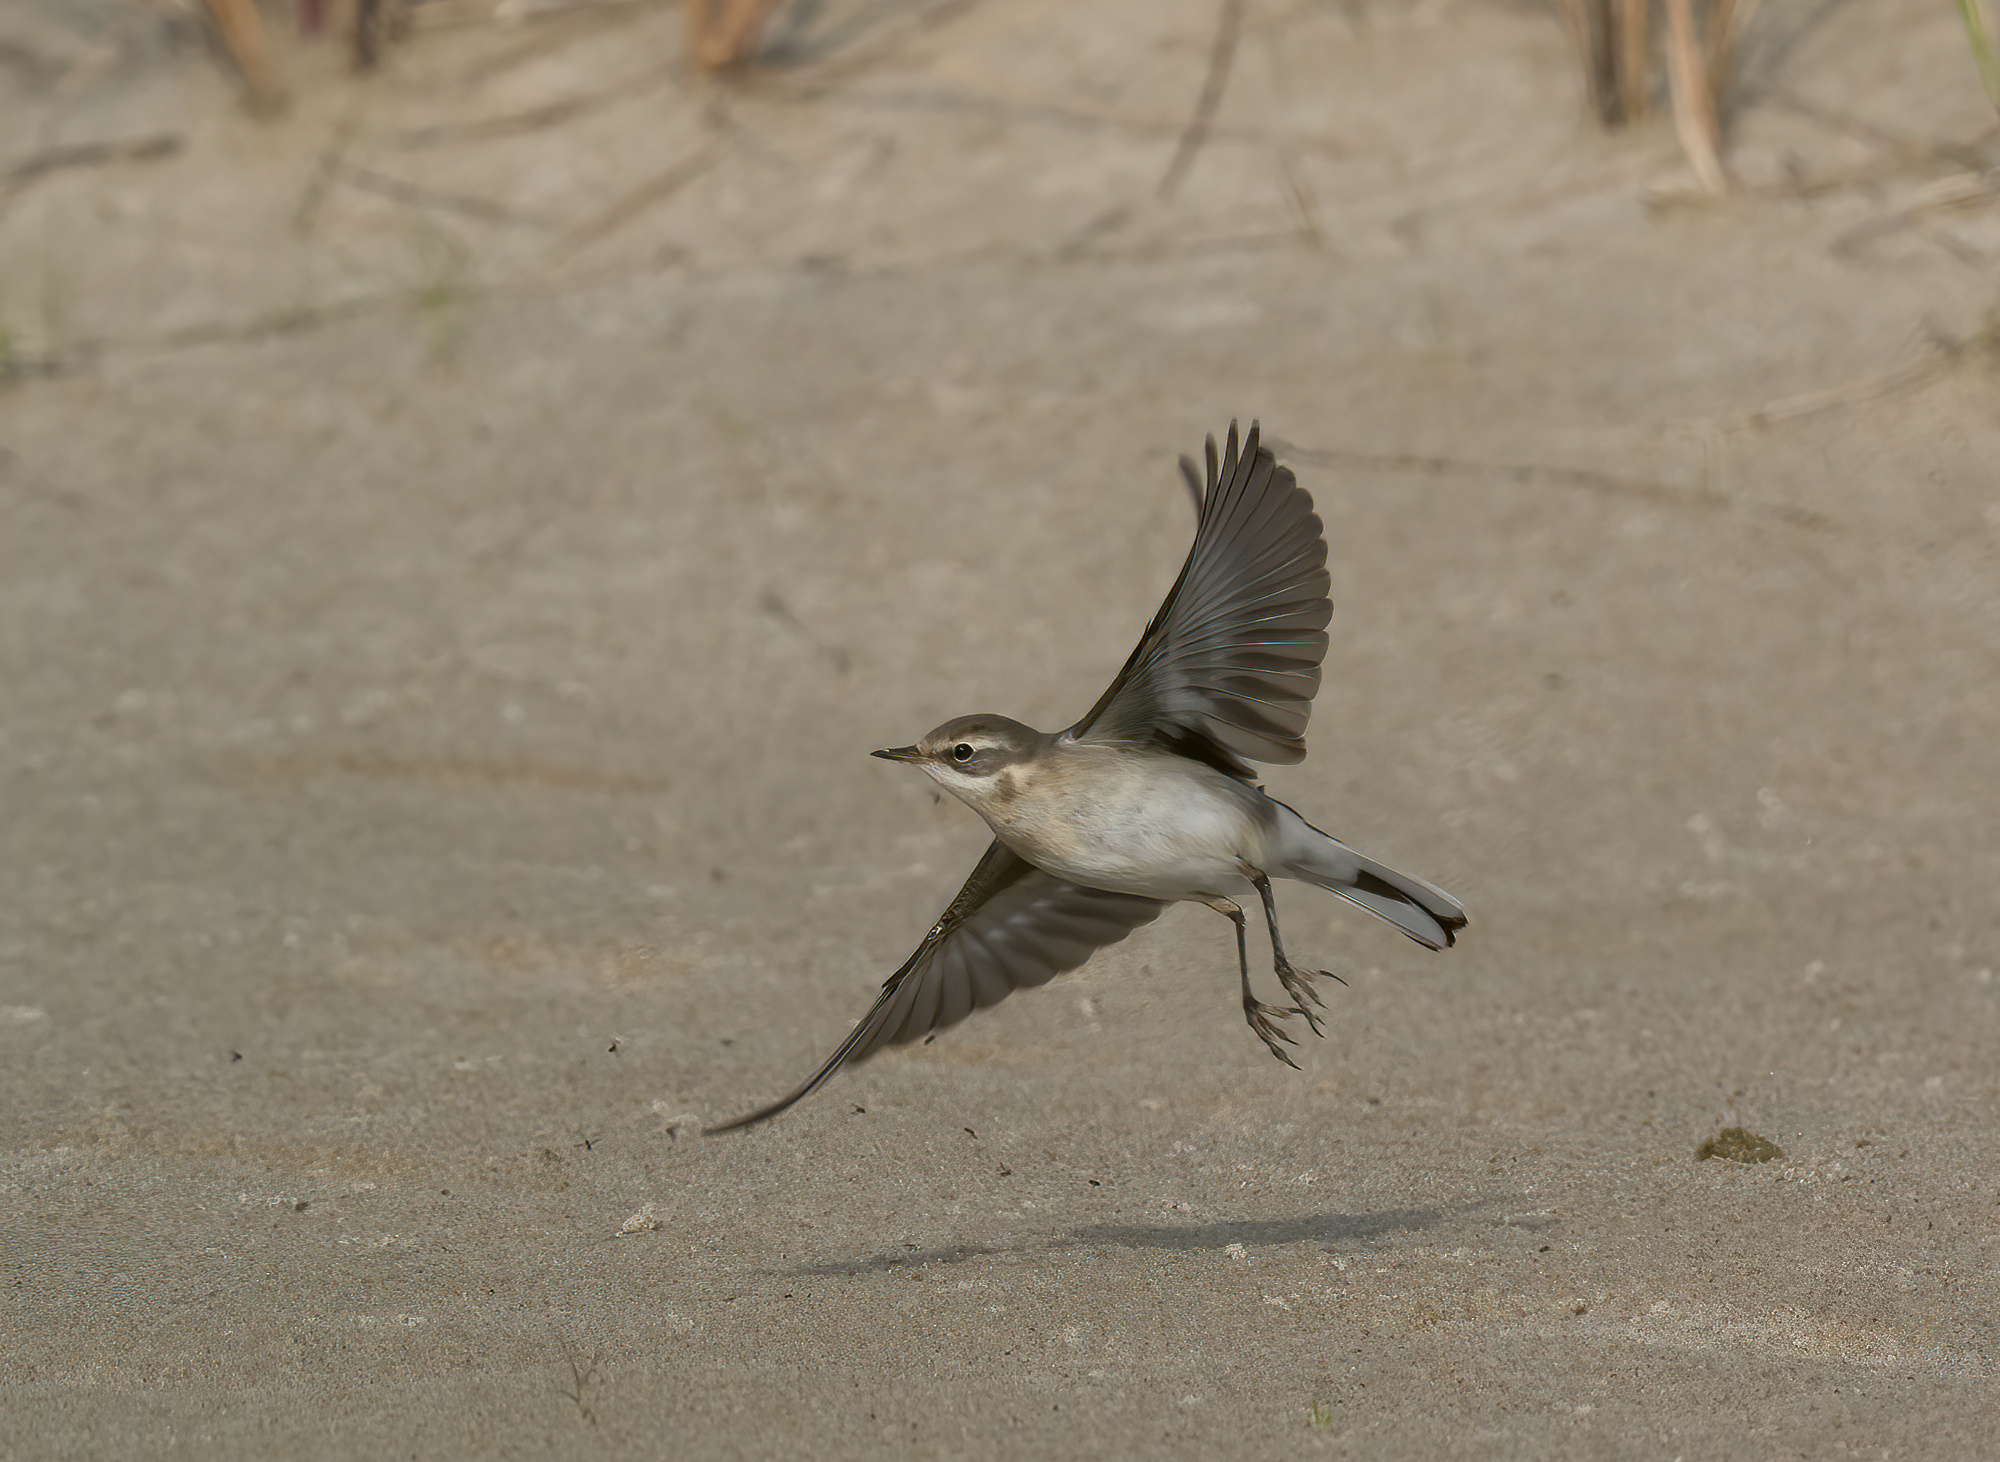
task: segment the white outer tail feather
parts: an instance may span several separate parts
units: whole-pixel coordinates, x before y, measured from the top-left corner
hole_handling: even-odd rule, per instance
[[[1423,880],[1399,872],[1366,857],[1312,825],[1283,803],[1278,804],[1282,811],[1277,838],[1283,866],[1269,871],[1313,884],[1396,926],[1412,939],[1434,950],[1450,946],[1466,920],[1462,905],[1445,891]]]

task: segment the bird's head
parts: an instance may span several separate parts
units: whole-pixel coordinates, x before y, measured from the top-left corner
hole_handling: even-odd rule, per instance
[[[1045,737],[1031,728],[1003,716],[983,713],[956,718],[935,728],[912,746],[876,750],[871,755],[918,766],[938,784],[975,809],[985,813],[1010,796],[1022,767],[1036,756]]]

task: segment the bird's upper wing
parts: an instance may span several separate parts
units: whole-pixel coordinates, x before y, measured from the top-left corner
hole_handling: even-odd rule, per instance
[[[1197,533],[1185,566],[1124,667],[1093,709],[1063,735],[1073,740],[1163,742],[1220,764],[1242,776],[1251,774],[1244,761],[1294,764],[1305,757],[1303,735],[1320,678],[1332,609],[1323,528],[1308,494],[1259,442],[1259,426],[1254,421],[1240,454],[1233,422],[1220,465],[1213,436],[1207,440],[1207,478]],[[1197,481],[1194,464],[1183,457],[1181,465],[1192,489]]]
[[[1087,888],[1061,880],[1029,864],[995,840],[956,897],[905,964],[886,981],[873,1007],[817,1072],[788,1095],[767,1106],[707,1130],[713,1134],[742,1128],[776,1115],[814,1091],[844,1065],[862,1060],[885,1046],[909,1042],[960,1021],[973,1010],[997,1003],[1013,990],[1037,986],[1084,963],[1096,950],[1111,945],[1159,915],[1166,903],[1141,896]]]

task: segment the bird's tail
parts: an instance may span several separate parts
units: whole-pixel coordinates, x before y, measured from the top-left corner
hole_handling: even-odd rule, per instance
[[[1410,938],[1434,950],[1453,945],[1456,931],[1468,923],[1463,907],[1454,897],[1432,884],[1368,859],[1337,839],[1312,826],[1290,808],[1280,803],[1279,849],[1284,861],[1283,873],[1335,893],[1368,912],[1395,925]]]

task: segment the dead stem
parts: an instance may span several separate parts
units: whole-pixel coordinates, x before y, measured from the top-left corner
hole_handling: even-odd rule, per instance
[[[1649,38],[1649,0],[1619,0],[1617,47],[1617,82],[1620,120],[1629,123],[1642,119],[1649,111],[1649,79],[1650,71]]]
[[[1242,0],[1223,0],[1206,77],[1194,110],[1180,138],[1174,155],[1156,190],[1156,197],[1165,201],[1173,197],[1205,140],[1222,96],[1232,64],[1240,31],[1243,6]]]
[[[1701,44],[1690,0],[1665,0],[1668,28],[1668,69],[1673,113],[1677,135],[1702,188],[1718,197],[1728,192],[1729,182],[1720,159],[1720,125],[1707,51]]]

